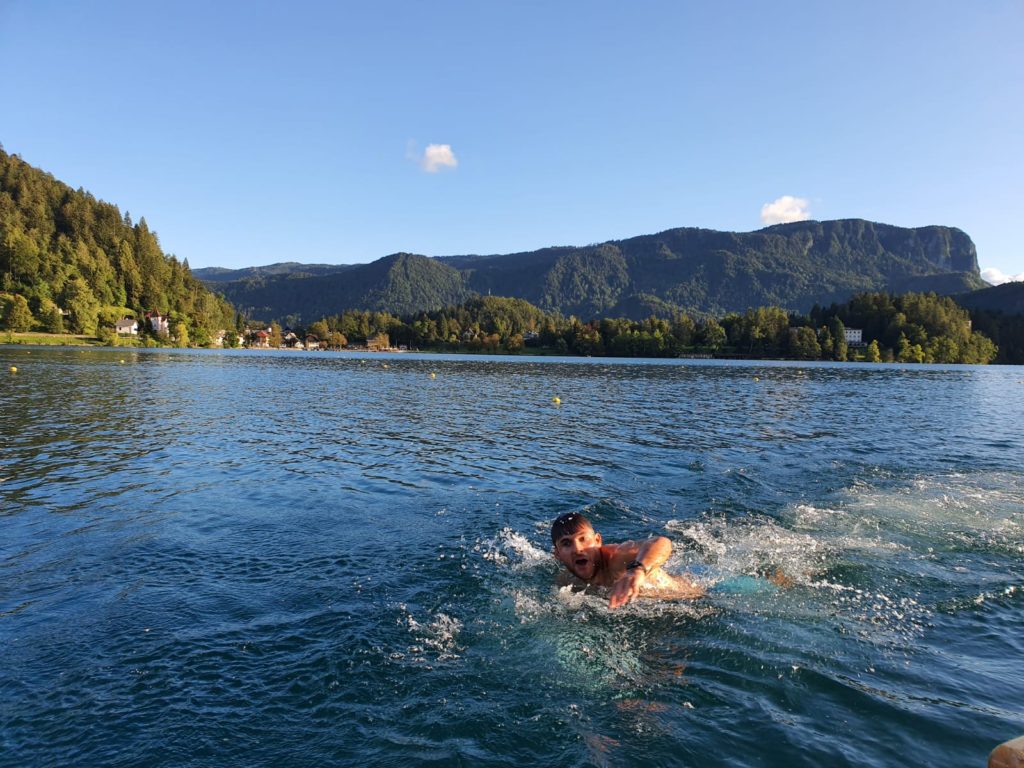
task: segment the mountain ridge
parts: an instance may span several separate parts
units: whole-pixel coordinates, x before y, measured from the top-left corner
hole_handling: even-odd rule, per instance
[[[860,291],[963,293],[983,287],[974,244],[963,230],[941,225],[907,228],[859,219],[783,223],[750,232],[728,232],[699,228],[675,228],[656,233],[584,246],[556,246],[511,254],[435,256],[408,253],[392,254],[365,265],[304,265],[293,262],[235,270],[236,279],[222,271],[194,270],[194,275],[215,286],[247,314],[263,319],[293,317],[305,322],[348,309],[405,313],[437,309],[475,295],[503,295],[524,299],[544,310],[587,317],[608,316],[636,317],[643,311],[665,316],[679,310],[718,315],[751,307],[772,305],[803,312],[814,304],[841,301]]]

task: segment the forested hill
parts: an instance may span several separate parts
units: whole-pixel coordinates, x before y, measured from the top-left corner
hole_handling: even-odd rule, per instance
[[[389,311],[396,314],[440,308],[474,294],[520,297],[545,310],[583,317],[667,317],[678,310],[719,315],[758,306],[776,306],[799,311],[845,299],[860,291],[932,291],[942,294],[962,293],[982,287],[974,244],[964,232],[950,227],[936,226],[908,229],[856,219],[786,224],[746,233],[686,228],[583,247],[560,247],[507,255],[428,257],[401,253],[369,264],[340,267],[334,273],[316,275],[300,264],[289,273],[258,273],[218,274],[216,287],[245,312],[262,319],[293,317],[305,321],[349,309]]]
[[[178,260],[162,251],[156,233],[149,229],[143,217],[135,224],[113,204],[101,201],[81,189],[75,190],[47,173],[0,149],[0,311],[10,328],[11,307],[18,319],[16,330],[40,330],[93,334],[113,333],[113,326],[120,317],[131,316],[141,320],[145,312],[154,310],[171,317],[173,334],[181,341],[204,344],[217,330],[235,327],[234,308],[221,297],[215,295]]]

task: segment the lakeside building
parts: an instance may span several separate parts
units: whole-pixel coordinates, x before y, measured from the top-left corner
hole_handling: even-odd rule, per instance
[[[169,317],[160,313],[161,312],[155,310],[146,313],[145,318],[149,323],[151,330],[156,334],[169,334]]]

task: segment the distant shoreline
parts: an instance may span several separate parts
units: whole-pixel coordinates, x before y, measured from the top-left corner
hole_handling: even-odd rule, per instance
[[[705,352],[695,352],[672,357],[650,357],[576,354],[571,352],[545,348],[524,348],[518,352],[427,348],[408,350],[391,349],[387,350],[359,349],[315,350],[314,352],[332,354],[407,354],[476,357],[496,356],[507,357],[565,357],[577,359],[614,360],[690,360],[790,362],[795,363],[835,362],[826,360],[778,356],[750,356],[722,350],[717,353]],[[128,350],[167,349],[220,351],[283,352],[306,354],[307,350],[284,347],[229,347],[207,346],[178,347],[174,345],[149,346],[119,337],[117,345],[109,345],[95,337],[82,334],[52,334],[36,332],[0,332],[0,346],[27,346],[111,349]],[[905,361],[878,361],[878,365],[907,365]],[[920,363],[920,365],[972,365],[969,363]],[[844,362],[855,364],[872,362],[856,357]]]

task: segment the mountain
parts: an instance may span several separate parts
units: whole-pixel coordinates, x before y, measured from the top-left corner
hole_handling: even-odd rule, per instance
[[[353,267],[351,265],[301,264],[296,262],[282,262],[264,266],[235,269],[216,267],[193,269],[191,274],[207,283],[217,283],[228,282],[280,275],[303,276],[312,276],[330,274],[344,271]]]
[[[982,287],[974,242],[958,228],[939,226],[904,228],[857,219],[783,224],[748,233],[685,228],[582,247],[553,247],[525,253],[436,257],[397,254],[369,264],[338,267],[335,273],[317,274],[307,265],[286,265],[289,271],[254,268],[241,280],[206,279],[245,312],[262,319],[296,317],[305,322],[348,309],[383,310],[398,314],[438,308],[474,294],[520,297],[543,309],[581,317],[616,316],[632,317],[668,316],[678,309],[717,315],[770,305],[806,312],[812,305],[843,301],[860,291],[963,293]]]
[[[399,315],[461,303],[471,295],[460,272],[438,260],[415,254],[400,253],[385,257],[369,264],[335,267],[333,272],[312,275],[304,264],[293,272],[279,273],[262,273],[256,267],[248,277],[231,282],[208,281],[236,304],[243,313],[251,317],[265,320],[292,318],[297,322],[306,323],[353,308],[374,311],[386,311]]]

